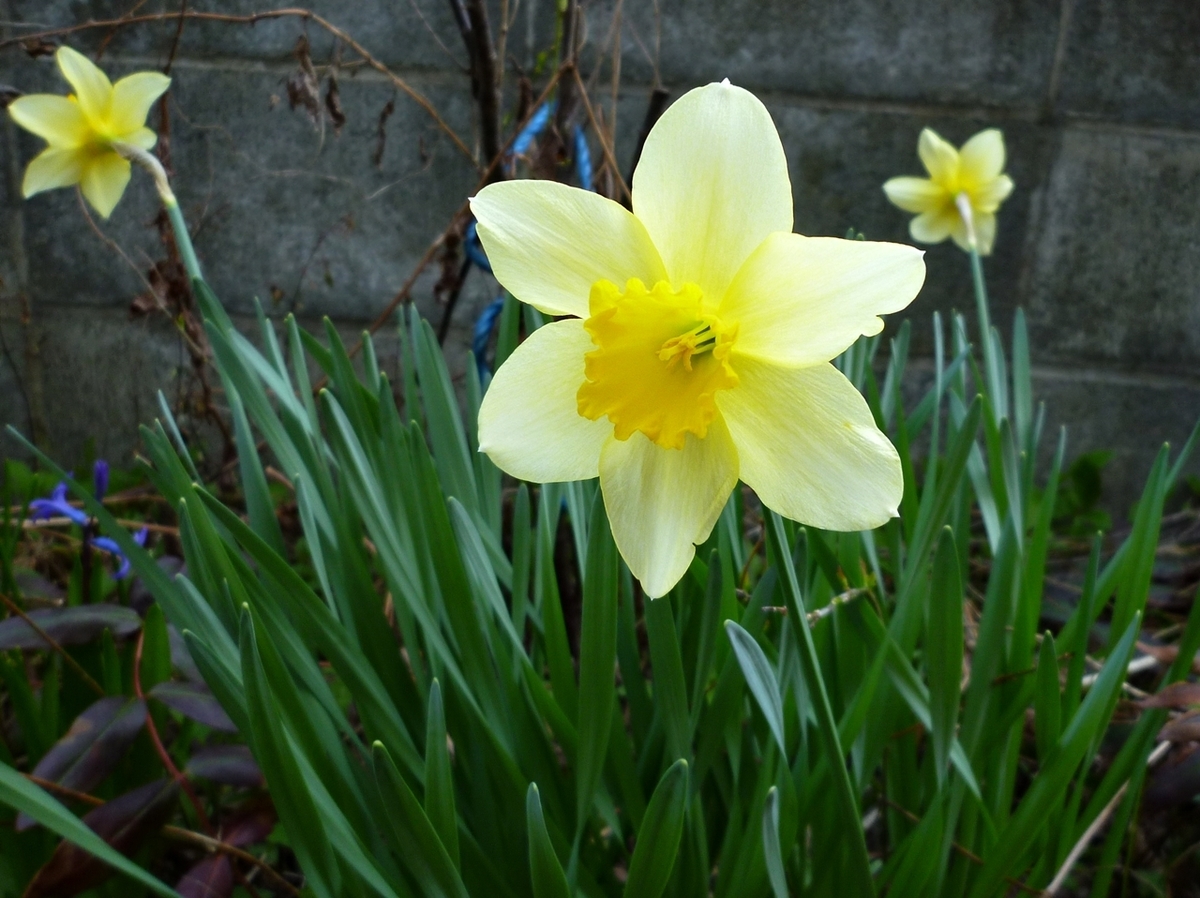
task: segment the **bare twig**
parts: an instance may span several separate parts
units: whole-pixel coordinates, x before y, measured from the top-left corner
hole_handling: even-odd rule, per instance
[[[464,8],[457,0],[451,0],[463,39],[468,51],[471,69],[472,91],[478,105],[480,118],[480,135],[483,158],[491,159],[500,153],[500,111],[496,48],[492,39],[490,24],[485,3],[481,0],[466,0]]]
[[[427,98],[391,70],[345,31],[311,10],[302,8],[281,8],[243,15],[237,15],[187,10],[182,10],[163,13],[150,13],[103,20],[94,19],[74,25],[40,31],[0,41],[0,49],[27,41],[54,38],[89,30],[122,27],[153,22],[191,20],[250,25],[263,21],[287,18],[298,18],[316,25],[343,42],[370,67],[381,74],[422,108],[462,153],[478,168],[479,163],[467,145],[442,117]]]
[[[184,791],[192,804],[201,825],[204,829],[211,832],[212,826],[203,805],[187,777],[177,768],[163,744],[152,716],[147,708],[145,724],[159,759],[168,773]],[[136,645],[133,666],[133,680],[136,696],[144,702],[145,696],[142,689],[140,677],[140,666],[142,658],[145,630],[139,632]]]
[[[1053,898],[1062,887],[1074,866],[1088,846],[1098,833],[1108,822],[1128,790],[1129,781],[1126,781],[1083,834],[1071,850],[1051,882],[1041,894],[1047,898]],[[1153,767],[1166,756],[1173,743],[1164,742],[1159,744],[1148,757],[1146,763],[1147,768]]]
[[[577,68],[572,68],[571,72],[575,82],[579,89],[579,95],[583,103],[593,130],[598,139],[607,162],[617,182],[623,196],[631,201],[631,195],[630,190],[618,167],[606,130],[598,119]]]
[[[567,0],[561,15],[560,54],[560,70],[573,69],[577,66],[578,45],[578,0]],[[565,80],[560,85],[555,122],[558,131],[563,140],[567,140],[567,129],[574,110],[574,85],[572,80]]]
[[[246,851],[216,838],[183,828],[167,824],[162,830],[163,834],[173,838],[194,843],[214,852],[228,855],[244,861],[260,869],[277,885],[284,889],[289,895],[300,896],[300,891],[272,868],[269,864]]]
[[[368,327],[368,332],[373,334],[386,324],[400,305],[410,299],[412,289],[420,276],[435,257],[439,249],[451,233],[457,230],[460,222],[469,212],[469,202],[464,202],[452,216],[446,229],[434,239],[404,283],[385,308]],[[551,78],[536,101],[531,105],[529,115],[519,123],[501,149],[484,170],[472,196],[488,183],[494,172],[498,171],[505,156],[516,137],[559,82],[563,73],[560,68]],[[363,342],[360,338],[350,350],[351,358],[363,350]],[[327,382],[327,378],[322,378],[314,387],[314,391],[319,391]]]

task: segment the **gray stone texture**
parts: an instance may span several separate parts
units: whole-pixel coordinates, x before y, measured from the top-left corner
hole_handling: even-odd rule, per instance
[[[1181,443],[1200,414],[1200,24],[1195,3],[1134,0],[667,0],[624,3],[620,30],[611,29],[614,0],[593,0],[586,9],[585,76],[599,66],[596,99],[607,108],[610,52],[619,33],[621,70],[616,156],[626,174],[651,86],[661,82],[674,94],[725,76],[761,95],[778,123],[793,179],[797,231],[841,236],[852,226],[873,239],[908,241],[908,216],[888,204],[880,185],[894,174],[923,174],[915,148],[920,128],[930,126],[957,145],[985,126],[1004,129],[1016,191],[1001,211],[996,253],[986,261],[994,320],[1005,333],[1018,306],[1027,310],[1037,381],[1052,426],[1067,425],[1071,453],[1099,447],[1117,450],[1107,475],[1114,509],[1134,497],[1161,441]],[[318,129],[286,100],[297,40],[306,34],[317,67],[339,59],[333,39],[315,23],[284,17],[249,25],[188,21],[172,71],[170,148],[177,188],[210,280],[233,314],[247,321],[257,296],[272,315],[293,311],[315,327],[328,314],[350,341],[380,312],[477,182],[478,170],[427,114],[382,74],[362,66],[342,68],[340,82],[346,127]],[[190,366],[177,333],[162,320],[131,319],[127,309],[152,261],[162,257],[153,192],[138,176],[111,221],[89,226],[70,190],[19,201],[13,182],[40,142],[6,127],[0,137],[0,417],[29,433],[32,403],[43,411],[48,447],[71,464],[87,445],[123,464],[137,444],[136,424],[154,417],[156,389],[174,390]],[[428,100],[473,152],[477,138],[462,43],[445,0],[323,0],[309,7],[349,34]],[[71,45],[96,54],[113,75],[163,65],[178,31],[175,20],[70,34]],[[928,248],[929,280],[911,310],[915,356],[929,354],[931,311],[974,310],[967,258],[950,243]],[[0,21],[57,27],[122,16],[133,0],[0,0]],[[523,0],[508,36],[508,59],[529,71],[552,42],[554,0]],[[477,272],[468,281],[448,343],[452,369],[461,377],[472,323],[496,287]],[[62,89],[52,63],[11,48],[0,50],[0,82],[30,91]],[[192,0],[189,9],[245,16],[269,7],[251,0]],[[413,298],[436,319],[435,266],[418,283]],[[178,0],[149,0],[138,15],[179,9]],[[394,99],[378,164],[380,113]],[[0,436],[0,454],[15,449]]]

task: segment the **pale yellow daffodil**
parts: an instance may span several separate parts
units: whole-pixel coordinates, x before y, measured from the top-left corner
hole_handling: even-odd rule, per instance
[[[480,237],[499,281],[519,299],[552,316],[566,316],[533,332],[497,372],[479,413],[479,446],[500,468],[521,479],[543,483],[598,478],[617,547],[649,597],[662,596],[685,574],[698,544],[706,540],[740,476],[769,507],[797,521],[836,531],[874,528],[895,515],[902,491],[901,461],[857,390],[829,361],[860,337],[881,331],[880,315],[904,309],[916,295],[926,274],[921,252],[907,246],[794,235],[792,195],[784,151],[768,111],[753,95],[726,82],[692,90],[667,110],[648,136],[632,186],[632,212],[596,194],[548,181],[509,181],[488,186],[471,201]]]
[[[901,209],[918,214],[910,223],[910,234],[918,242],[936,245],[950,236],[960,248],[970,252],[973,235],[979,254],[989,255],[994,245],[996,227],[996,211],[1013,189],[1013,180],[1003,172],[1005,164],[1005,147],[1002,133],[994,128],[979,132],[967,141],[959,151],[931,129],[927,128],[920,133],[918,152],[930,178],[898,177],[887,180],[883,188],[890,201]]]
[[[17,124],[47,141],[49,146],[29,163],[21,190],[26,198],[44,191],[79,184],[85,198],[102,217],[107,218],[122,196],[130,178],[131,165],[121,148],[147,151],[155,145],[157,135],[144,124],[152,104],[168,89],[171,79],[157,72],[138,72],[111,84],[108,76],[83,55],[63,45],[56,53],[57,66],[76,93],[66,97],[44,94],[24,95],[8,105],[10,115]]]

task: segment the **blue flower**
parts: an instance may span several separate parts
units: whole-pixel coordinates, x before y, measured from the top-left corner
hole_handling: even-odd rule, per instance
[[[58,517],[65,517],[84,529],[84,542],[111,555],[118,561],[118,569],[113,575],[114,579],[122,579],[128,575],[130,568],[130,561],[113,539],[95,535],[95,523],[84,511],[71,505],[67,500],[67,483],[63,481],[56,486],[49,497],[32,500],[29,505],[31,522]],[[103,460],[96,460],[93,469],[93,491],[97,500],[103,499],[109,484],[109,464]],[[132,537],[140,545],[144,546],[148,533],[144,527]]]
[[[34,521],[58,517],[65,517],[82,526],[88,522],[88,516],[81,510],[71,505],[66,498],[67,484],[61,481],[54,489],[48,498],[36,499],[30,502],[30,520]]]
[[[118,570],[113,574],[113,578],[118,580],[123,579],[128,575],[131,566],[127,557],[115,541],[107,537],[96,537],[91,540],[93,547],[109,553],[119,561]],[[148,533],[147,528],[143,528],[132,537],[139,546],[144,546]]]
[[[94,463],[93,472],[94,493],[96,500],[102,500],[107,491],[109,480],[109,466],[107,462],[103,460],[98,460]]]

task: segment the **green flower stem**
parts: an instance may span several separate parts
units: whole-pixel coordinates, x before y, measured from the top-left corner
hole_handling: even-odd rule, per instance
[[[174,234],[177,247],[190,280],[203,280],[200,266],[190,236],[188,228],[176,199],[172,195],[169,201],[164,198],[164,207],[167,212]]]
[[[198,260],[190,239],[190,235],[165,170],[157,157],[142,148],[129,144],[120,143],[113,145],[117,152],[146,170],[153,178],[157,192],[170,220],[177,247],[190,280],[203,280]]]
[[[972,244],[969,252],[981,339],[987,395],[992,409],[994,418],[997,422],[1007,414],[1006,392],[995,351],[995,344],[989,310],[989,303],[980,254],[976,245]]]

